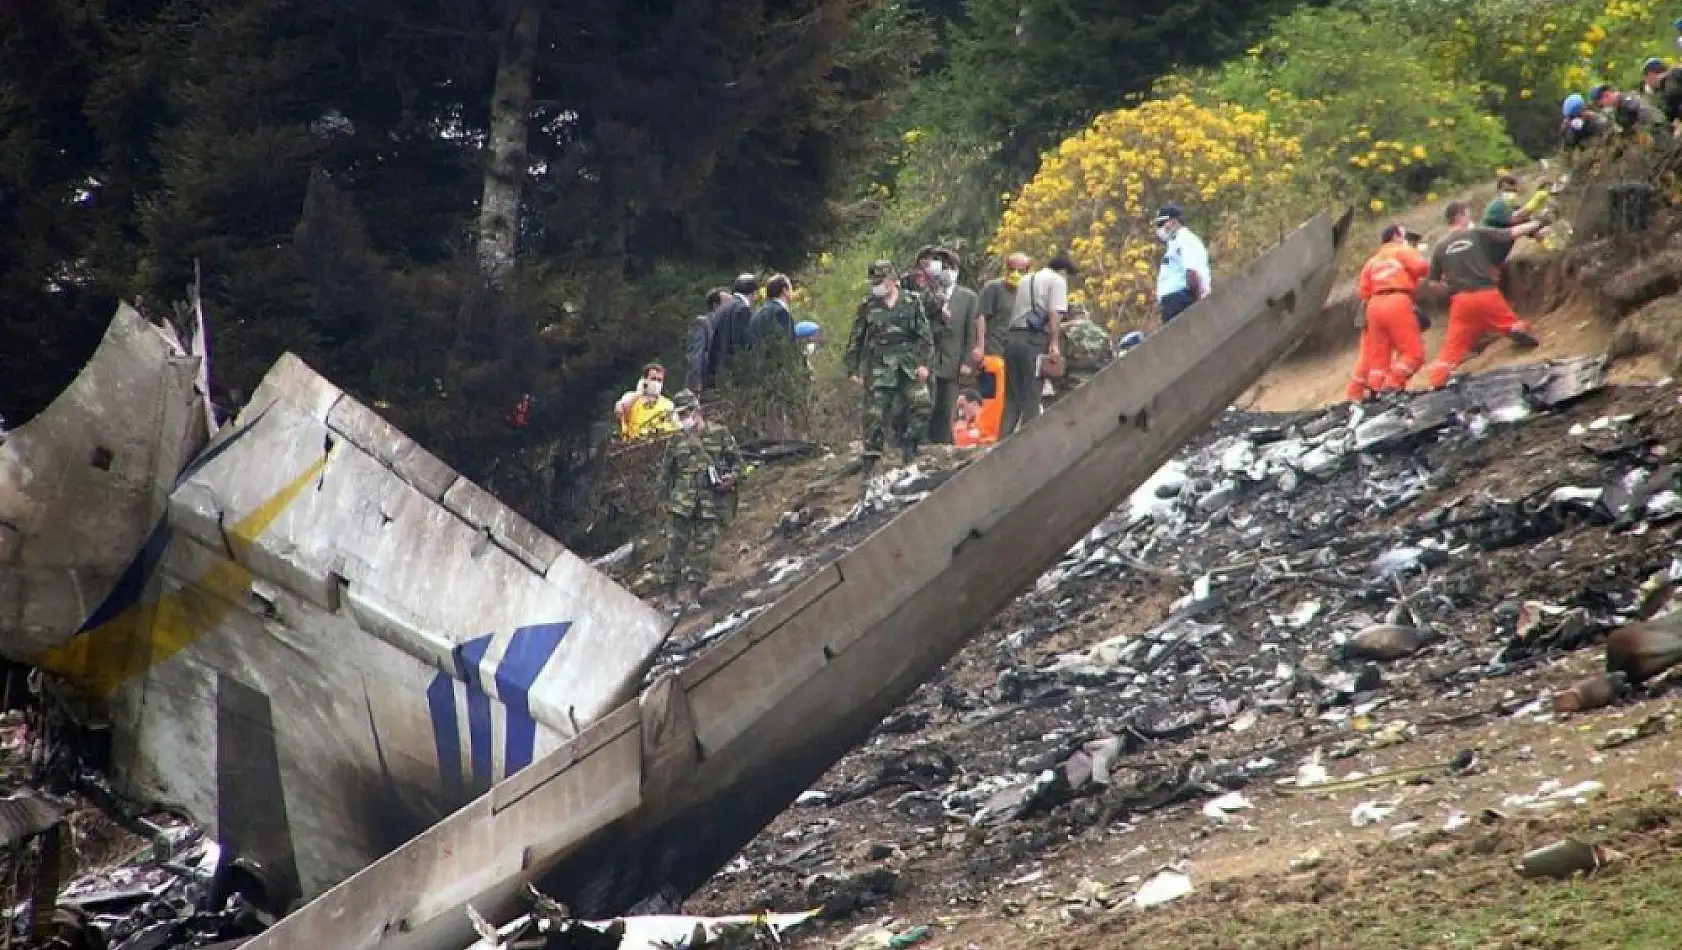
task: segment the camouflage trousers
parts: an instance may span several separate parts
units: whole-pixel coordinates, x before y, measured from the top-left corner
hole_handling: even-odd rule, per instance
[[[715,518],[686,516],[669,513],[666,534],[667,553],[665,562],[664,581],[670,589],[677,590],[680,584],[697,591],[703,588],[710,576],[712,554],[720,532],[720,521]]]
[[[908,451],[920,445],[927,433],[933,406],[927,383],[917,381],[912,377],[898,375],[896,385],[884,385],[880,380],[868,393],[864,419],[863,454],[867,457],[880,457],[890,431],[895,444]]]

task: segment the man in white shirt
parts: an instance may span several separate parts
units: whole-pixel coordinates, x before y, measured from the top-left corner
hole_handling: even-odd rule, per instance
[[[1041,269],[1031,274],[1018,285],[1004,347],[1006,402],[999,436],[1002,440],[1018,427],[1041,414],[1044,380],[1040,375],[1040,356],[1055,362],[1061,358],[1060,344],[1061,324],[1068,311],[1068,277],[1078,273],[1077,269],[1066,253],[1059,252]]]
[[[1156,291],[1163,324],[1167,324],[1210,292],[1212,284],[1208,253],[1202,240],[1184,226],[1182,209],[1171,201],[1160,209],[1154,221],[1157,238],[1165,243],[1165,252],[1159,268]]]

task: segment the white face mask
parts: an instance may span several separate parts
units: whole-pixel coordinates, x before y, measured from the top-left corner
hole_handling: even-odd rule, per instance
[[[681,427],[687,431],[691,431],[697,428],[700,423],[700,418],[698,414],[694,412],[689,412],[682,416],[679,421]]]
[[[938,277],[942,274],[943,267],[942,263],[937,260],[928,260],[925,265],[925,272],[931,277]]]
[[[647,396],[656,397],[661,394],[663,387],[663,382],[659,380],[646,379],[642,381],[642,392]]]
[[[1173,236],[1165,224],[1154,229],[1157,239],[1165,243]]]
[[[871,287],[871,295],[876,298],[885,298],[888,294],[890,290],[890,285],[887,282],[876,284]]]
[[[1501,191],[1499,194],[1502,199],[1508,202],[1516,201],[1519,196],[1517,191]]]
[[[954,286],[958,277],[958,271],[955,269],[944,271],[940,276],[941,283],[948,288]]]

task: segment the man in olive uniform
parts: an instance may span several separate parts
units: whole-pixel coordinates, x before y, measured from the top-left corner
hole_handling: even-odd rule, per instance
[[[844,362],[851,378],[869,387],[864,421],[861,493],[866,490],[883,450],[889,426],[899,439],[905,462],[914,460],[922,437],[926,434],[932,406],[927,383],[934,358],[934,336],[930,318],[930,301],[901,286],[893,263],[881,259],[868,267],[872,297],[860,305],[850,335]]]
[[[711,571],[711,556],[719,534],[721,520],[732,506],[741,464],[736,442],[727,427],[705,421],[696,395],[686,388],[673,397],[674,409],[681,431],[668,441],[662,467],[661,485],[668,515],[665,578],[668,591],[677,597],[682,610],[695,610]]]
[[[1115,358],[1110,336],[1090,318],[1083,307],[1070,306],[1070,323],[1063,328],[1063,375],[1054,381],[1055,394],[1052,401],[1061,399],[1094,376]]]
[[[970,377],[979,369],[983,355],[983,332],[980,326],[979,297],[975,292],[957,283],[959,272],[959,257],[953,251],[939,247],[931,259],[941,264],[933,276],[932,285],[937,288],[935,298],[943,305],[934,320],[935,361],[932,370],[932,410],[929,422],[928,439],[929,444],[951,444],[953,440],[953,418],[957,395],[961,386],[968,383],[960,377]]]
[[[985,355],[1002,356],[1006,334],[1010,323],[1017,289],[1031,265],[1031,258],[1024,253],[1014,252],[1007,256],[1003,276],[985,282],[981,291],[979,306],[985,338],[984,344]]]

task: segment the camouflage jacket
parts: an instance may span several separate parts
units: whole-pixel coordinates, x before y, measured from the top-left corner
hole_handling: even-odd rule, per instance
[[[933,368],[935,355],[934,321],[939,313],[939,303],[933,298],[902,288],[894,306],[890,308],[872,297],[861,303],[856,314],[845,356],[845,365],[850,375],[870,377],[867,381],[873,387],[897,387],[900,376],[913,377],[918,366]]]
[[[1113,348],[1108,334],[1089,319],[1080,319],[1070,323],[1061,330],[1062,341],[1060,347],[1064,357],[1065,373],[1083,379],[1093,376],[1113,359]]]
[[[717,519],[728,510],[734,489],[722,490],[714,487],[714,479],[740,473],[741,461],[736,442],[727,427],[706,421],[697,431],[680,432],[668,440],[662,466],[661,487],[668,512],[681,516]]]

